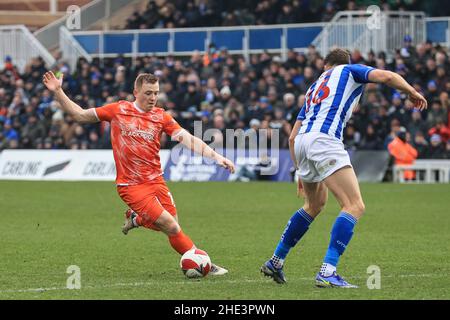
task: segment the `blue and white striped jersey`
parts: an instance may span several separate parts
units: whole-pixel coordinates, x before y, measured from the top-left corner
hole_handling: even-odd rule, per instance
[[[364,84],[369,82],[368,75],[375,68],[357,64],[349,64],[345,65],[340,65],[325,72],[311,86],[306,93],[305,102],[296,120],[301,120],[302,124],[298,134],[313,132],[321,132],[332,136],[342,140],[343,130],[347,122],[351,117],[354,106],[358,103],[364,88]]]

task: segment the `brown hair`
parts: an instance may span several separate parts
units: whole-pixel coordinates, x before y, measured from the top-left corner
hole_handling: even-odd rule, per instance
[[[139,74],[136,79],[134,85],[135,89],[141,89],[141,88],[144,83],[148,83],[153,84],[159,81],[159,78],[152,74],[148,73],[141,73],[143,74]]]
[[[350,55],[349,51],[340,48],[336,48],[329,52],[324,61],[324,63],[333,66],[345,64],[349,64],[350,62]]]

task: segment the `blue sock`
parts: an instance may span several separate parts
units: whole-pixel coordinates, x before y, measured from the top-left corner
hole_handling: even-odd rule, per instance
[[[337,266],[340,257],[344,252],[352,237],[354,227],[357,221],[357,219],[348,213],[342,211],[337,218],[333,226],[331,233],[331,237],[329,246],[323,262],[331,265],[335,267]]]
[[[275,267],[282,267],[283,261],[286,257],[292,247],[294,247],[306,232],[314,219],[302,208],[296,212],[294,214],[289,221],[283,233],[276,249],[273,256],[272,261],[276,264]]]

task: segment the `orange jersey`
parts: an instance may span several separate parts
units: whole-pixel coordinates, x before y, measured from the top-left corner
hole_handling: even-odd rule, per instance
[[[182,128],[172,117],[161,108],[155,107],[151,110],[147,112],[140,109],[135,102],[119,101],[120,102],[110,104],[94,109],[99,120],[103,121],[107,121],[111,123],[111,140],[117,173],[116,184],[121,185],[132,185],[139,184],[153,180],[163,174],[161,167],[159,154],[160,148],[160,139],[163,131],[170,136]]]

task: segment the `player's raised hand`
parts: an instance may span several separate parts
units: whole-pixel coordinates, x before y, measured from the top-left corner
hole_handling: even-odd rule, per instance
[[[235,167],[233,163],[233,162],[228,159],[224,157],[220,157],[217,161],[218,165],[219,165],[230,171],[232,174],[235,172]]]
[[[421,111],[427,109],[427,101],[421,94],[416,91],[412,92],[414,93],[409,94],[409,97],[408,97],[414,105],[414,108],[418,109]]]
[[[50,72],[46,72],[43,77],[43,82],[47,88],[48,89],[51,91],[56,91],[60,89],[62,85],[63,78],[63,74],[61,72],[61,75],[59,79],[56,77],[52,71],[48,71]]]

